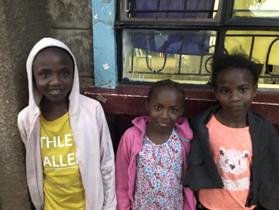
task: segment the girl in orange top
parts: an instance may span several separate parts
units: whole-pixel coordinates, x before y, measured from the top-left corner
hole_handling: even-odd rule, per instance
[[[260,67],[242,55],[225,55],[214,60],[212,78],[212,84],[215,96],[219,104],[200,114],[192,120],[191,125],[194,132],[194,137],[190,157],[189,170],[186,176],[185,185],[188,185],[197,192],[198,199],[201,204],[200,208],[215,210],[232,210],[265,209],[279,209],[279,138],[277,133],[270,122],[259,114],[253,113],[250,109],[251,104],[256,94],[258,80],[260,73]]]

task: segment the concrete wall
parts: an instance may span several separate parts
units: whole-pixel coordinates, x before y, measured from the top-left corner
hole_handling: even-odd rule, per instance
[[[48,12],[50,16],[50,36],[57,38],[66,43],[70,47],[77,59],[81,84],[82,89],[89,86],[93,84],[93,70],[92,62],[93,58],[92,53],[92,9],[90,0],[81,0],[77,1],[71,0],[59,0],[55,1],[51,0],[47,0],[47,4]]]
[[[14,0],[0,0],[0,210],[28,210],[32,208],[26,185],[25,166],[25,152],[18,133],[16,122],[17,113],[26,105],[28,100],[27,89],[27,83],[25,67],[25,62],[28,54],[34,44],[43,37],[50,36],[58,38],[68,44],[76,56],[80,72],[82,82],[81,86],[85,87],[93,83],[92,74],[92,56],[91,1],[87,0],[80,1],[68,0],[59,0],[55,1],[47,0],[30,0],[26,1]]]
[[[26,105],[27,101],[27,85],[25,69],[25,62],[28,52],[34,44],[36,40],[40,39],[47,31],[48,25],[45,10],[46,12],[44,0],[39,1],[33,0],[26,1],[0,0],[0,155],[0,210],[23,210],[31,209],[31,205],[29,199],[26,186],[24,155],[24,149],[18,134],[16,123],[16,118],[18,111]]]

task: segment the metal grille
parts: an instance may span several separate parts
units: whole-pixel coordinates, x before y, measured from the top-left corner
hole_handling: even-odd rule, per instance
[[[202,81],[209,78],[211,71],[211,63],[214,55],[215,47],[214,45],[208,45],[208,48],[206,52],[201,52],[199,56],[199,62],[196,62],[196,65],[192,67],[192,71],[187,71],[183,70],[182,60],[187,56],[193,56],[190,54],[184,54],[180,52],[173,53],[155,52],[149,49],[143,49],[133,46],[130,58],[130,69],[128,73],[146,74],[167,75],[179,75],[198,76]],[[266,79],[265,82],[270,83],[278,83],[279,75],[279,67],[275,64],[270,64],[269,60],[270,56],[274,56],[278,54],[279,42],[279,35],[261,34],[246,34],[241,33],[237,34],[227,34],[225,38],[239,38],[237,37],[244,38],[242,37],[248,38],[251,40],[249,44],[250,46],[246,53],[249,57],[259,63],[263,68],[261,78]],[[265,60],[261,62],[257,61],[258,60],[252,57],[255,53],[255,45],[259,44],[257,40],[259,38],[269,38],[272,40],[269,44],[264,47],[267,48],[267,52],[265,56]],[[176,61],[176,65],[172,67],[172,71],[167,67],[167,63],[170,59],[174,59],[175,56]],[[143,70],[136,67],[135,63],[139,61],[137,60],[141,58],[141,62],[147,67]],[[153,57],[159,64],[155,67],[151,65]],[[235,51],[231,52],[227,49],[224,48],[224,53],[236,53]],[[131,33],[132,39],[133,41],[135,38],[135,33]],[[237,51],[241,53],[245,53],[246,52]],[[138,52],[141,52],[139,57]],[[277,49],[273,50],[275,46]],[[147,38],[145,42],[148,42]]]
[[[126,0],[121,1],[121,8],[124,8],[116,25],[122,31],[123,42],[122,47],[123,71],[121,76],[132,80],[141,81],[151,78],[155,79],[166,78],[173,78],[177,76],[182,80],[188,83],[208,80],[211,73],[211,63],[213,58],[216,54],[225,53],[231,54],[236,52],[244,53],[261,65],[262,71],[260,83],[268,84],[272,83],[279,84],[279,59],[274,58],[279,51],[279,25],[277,16],[279,9],[277,4],[272,8],[257,5],[262,1],[222,0]],[[191,38],[199,35],[200,31],[205,32],[210,32],[208,37],[202,37],[206,40],[202,47],[197,49],[193,44],[198,42],[202,43],[202,40],[196,40]],[[228,43],[230,39],[247,39],[246,43],[242,43],[235,47],[237,50],[232,49]],[[157,45],[158,40],[163,43]],[[250,16],[251,12],[257,15]],[[259,46],[261,41],[264,47]],[[197,32],[197,35],[190,33]],[[128,38],[123,34],[128,34]],[[259,59],[257,54],[261,54]],[[172,46],[176,46],[175,50]]]

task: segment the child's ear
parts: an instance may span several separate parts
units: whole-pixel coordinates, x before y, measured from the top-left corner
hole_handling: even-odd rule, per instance
[[[179,117],[183,116],[183,115],[185,111],[185,100],[183,104],[182,105],[182,106],[179,111]]]
[[[184,94],[180,96],[180,103],[177,111],[178,111],[177,115],[179,116],[177,117],[182,117],[184,113],[185,109],[185,104],[186,102]]]
[[[184,105],[183,107],[180,115],[181,116],[183,116],[185,111]]]
[[[257,92],[258,86],[258,84],[255,84],[253,88],[254,90],[253,98],[254,97],[255,97]]]
[[[216,99],[217,92],[217,88],[215,86],[213,89],[213,94]]]

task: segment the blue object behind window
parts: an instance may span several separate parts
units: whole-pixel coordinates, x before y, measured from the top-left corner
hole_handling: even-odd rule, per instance
[[[159,52],[166,53],[187,54],[196,55],[207,54],[209,49],[209,42],[210,34],[207,32],[202,32],[198,33],[189,31],[180,32],[160,33],[157,31],[147,31],[142,33],[135,33],[133,39],[134,47],[143,49],[149,51]],[[133,7],[134,16],[137,18],[150,18],[154,19],[175,18],[187,19],[192,18],[211,18],[215,0],[146,0],[135,0]],[[195,11],[190,13],[182,11],[188,11],[186,10]],[[197,10],[204,10],[207,12],[200,12]],[[159,10],[164,10],[162,12]]]

